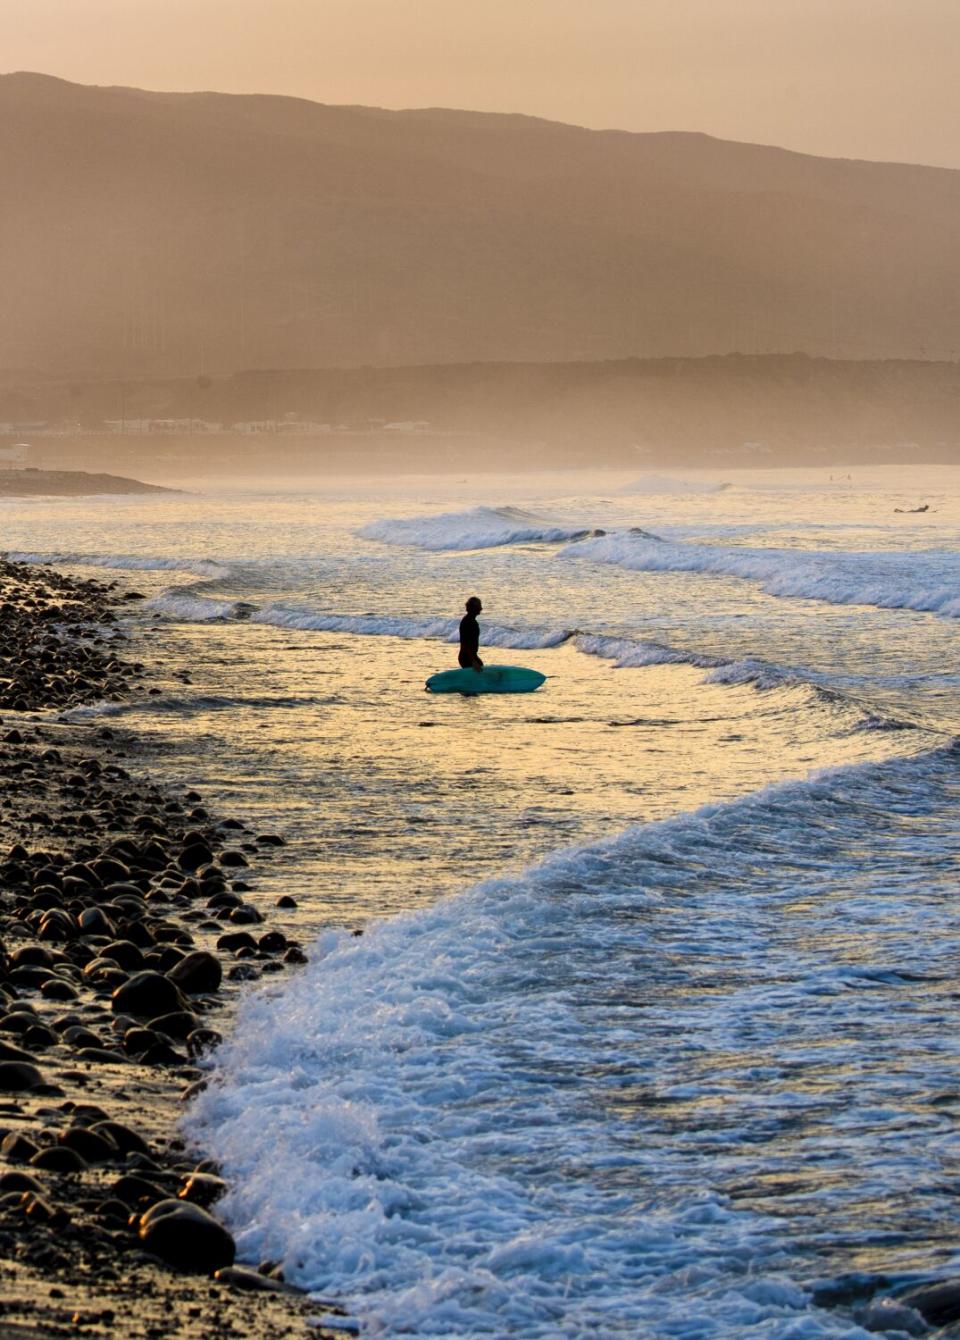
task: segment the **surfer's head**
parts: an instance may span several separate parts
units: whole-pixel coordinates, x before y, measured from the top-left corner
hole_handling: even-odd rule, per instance
[[[472,596],[466,601],[465,608],[467,613],[476,616],[482,611],[482,603],[478,596]]]

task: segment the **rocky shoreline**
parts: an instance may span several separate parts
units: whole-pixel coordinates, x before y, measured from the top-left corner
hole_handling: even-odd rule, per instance
[[[0,1037],[0,1332],[5,1336],[285,1336],[325,1334],[309,1322],[320,1309],[286,1284],[277,1264],[237,1265],[233,1240],[214,1213],[223,1184],[214,1165],[191,1158],[175,1130],[183,1099],[204,1081],[197,1061],[216,1043],[225,1002],[242,983],[305,961],[301,947],[265,925],[246,878],[283,840],[273,833],[254,834],[236,819],[211,816],[195,791],[179,795],[128,766],[138,746],[134,736],[94,724],[67,724],[52,711],[126,696],[144,683],[145,667],[127,658],[127,638],[117,625],[124,602],[137,596],[106,584],[0,560]]]

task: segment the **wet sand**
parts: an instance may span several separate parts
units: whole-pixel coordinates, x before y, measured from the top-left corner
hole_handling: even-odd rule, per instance
[[[183,1100],[203,1079],[202,1058],[218,1040],[224,1019],[245,982],[294,969],[305,959],[300,947],[266,922],[250,882],[284,839],[208,813],[196,792],[177,793],[137,766],[137,738],[97,724],[64,724],[52,711],[149,691],[146,667],[136,661],[121,622],[125,598],[116,587],[0,560],[0,1097],[0,1334],[13,1337],[77,1334],[127,1336],[323,1335],[307,1322],[329,1309],[291,1290],[273,1263],[239,1266],[231,1236],[216,1220],[216,1201],[224,1188],[214,1165],[199,1161],[175,1133]]]

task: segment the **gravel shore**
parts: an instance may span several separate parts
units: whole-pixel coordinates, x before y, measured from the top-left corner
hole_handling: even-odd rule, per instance
[[[284,839],[208,813],[197,793],[178,794],[137,767],[136,737],[96,724],[64,724],[56,711],[146,691],[145,668],[134,660],[120,621],[129,594],[105,584],[0,560],[0,1232],[0,1336],[86,1335],[187,1337],[332,1335],[309,1321],[336,1308],[308,1301],[284,1282],[281,1268],[269,1262],[239,1265],[231,1236],[216,1218],[216,1202],[224,1186],[214,1165],[191,1158],[175,1131],[183,1100],[203,1078],[196,1061],[219,1040],[225,1006],[246,981],[293,968],[305,960],[301,947],[267,925],[247,881]]]

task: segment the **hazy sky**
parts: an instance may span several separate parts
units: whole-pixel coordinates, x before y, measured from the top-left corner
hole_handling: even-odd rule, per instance
[[[5,70],[34,69],[85,83],[128,84],[159,89],[209,89],[285,93],[325,102],[519,111],[585,125],[640,130],[685,129],[833,155],[960,165],[960,0],[98,0],[0,0],[0,60]]]

